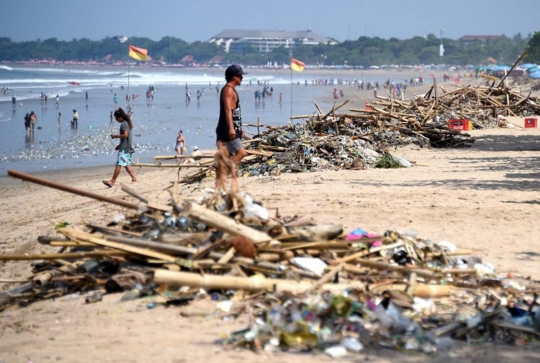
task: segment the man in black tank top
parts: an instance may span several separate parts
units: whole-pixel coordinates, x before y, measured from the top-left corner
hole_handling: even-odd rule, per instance
[[[220,112],[218,124],[216,130],[217,142],[225,145],[232,156],[231,160],[237,165],[247,154],[245,149],[242,144],[242,139],[243,135],[242,126],[241,110],[239,98],[235,88],[241,84],[244,73],[242,69],[239,65],[231,65],[225,70],[226,85],[221,89],[220,100]]]

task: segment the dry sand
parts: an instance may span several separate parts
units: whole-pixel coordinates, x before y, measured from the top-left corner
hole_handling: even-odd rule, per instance
[[[417,149],[413,147],[397,150],[394,154],[425,165],[408,169],[348,171],[289,174],[266,178],[242,177],[239,185],[269,209],[278,208],[282,215],[309,214],[318,222],[341,223],[347,230],[359,226],[371,231],[382,232],[387,229],[417,230],[420,236],[450,241],[463,248],[473,248],[499,270],[517,272],[539,279],[540,245],[540,129],[500,129],[470,132],[479,139],[471,149]],[[186,309],[212,311],[212,302],[199,302],[188,307],[146,310],[144,300],[118,304],[119,295],[110,295],[101,303],[85,306],[83,298],[69,301],[42,301],[23,309],[0,312],[0,362],[169,362],[231,362],[243,360],[269,362],[331,361],[322,354],[298,355],[281,353],[275,356],[259,355],[249,352],[226,351],[212,343],[221,333],[245,326],[245,316],[234,322],[202,318],[183,318],[178,313]],[[54,234],[54,225],[64,220],[82,228],[84,221],[107,222],[122,212],[121,208],[7,178],[0,178],[0,236],[0,253],[35,253],[48,249],[37,246],[37,236]],[[460,345],[453,360],[465,362],[539,362],[539,348],[475,347]],[[119,188],[105,189],[100,181],[109,177],[113,168],[87,169],[41,174],[45,178],[105,195],[131,200]],[[137,172],[141,182],[130,186],[154,200],[165,203],[170,196],[163,190],[176,176],[176,171],[146,169]],[[403,354],[383,349],[369,349],[364,353],[344,360],[352,362],[368,361],[389,362],[454,361],[446,355],[431,357]],[[30,274],[29,262],[0,263],[0,280],[24,278]],[[212,185],[212,180],[181,188],[181,197],[190,198],[197,195],[200,188]],[[129,183],[129,177],[123,172],[118,182]]]

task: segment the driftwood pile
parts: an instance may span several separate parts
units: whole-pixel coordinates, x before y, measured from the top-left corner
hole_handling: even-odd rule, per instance
[[[349,114],[339,114],[334,111],[344,106],[345,102],[325,114],[301,115],[291,117],[294,119],[307,118],[312,130],[316,132],[350,136],[369,140],[375,150],[411,143],[421,146],[448,147],[466,146],[475,141],[468,134],[448,128],[449,119],[470,120],[474,129],[493,128],[505,126],[500,119],[501,116],[520,116],[524,117],[540,114],[540,103],[537,98],[524,95],[505,87],[478,87],[453,85],[454,89],[450,91],[435,84],[425,95],[416,97],[410,100],[401,100],[379,96],[374,100],[364,100],[365,109],[351,108]],[[395,134],[395,137],[388,139],[387,133]]]
[[[40,237],[38,243],[58,248],[58,252],[33,255],[1,255],[3,261],[32,260],[33,274],[25,281],[0,293],[0,311],[22,307],[39,300],[77,294],[84,296],[86,304],[100,301],[104,293],[124,292],[120,301],[152,295],[153,305],[183,305],[195,300],[218,295],[220,314],[250,314],[252,323],[245,329],[233,333],[221,343],[271,351],[277,349],[309,350],[320,347],[333,357],[360,350],[365,346],[381,346],[432,353],[438,349],[451,349],[455,338],[473,343],[501,342],[523,344],[537,339],[540,326],[540,309],[535,310],[536,292],[540,291],[540,283],[518,275],[499,274],[471,250],[460,249],[447,242],[438,243],[418,237],[414,231],[402,234],[390,230],[380,235],[357,229],[345,234],[340,226],[315,224],[309,219],[301,217],[283,218],[276,210],[274,215],[242,192],[232,193],[219,179],[215,190],[205,190],[194,200],[180,201],[176,183],[171,191],[170,205],[155,203],[127,187],[122,187],[136,202],[108,198],[10,170],[10,176],[122,206],[127,212],[107,225],[87,224],[85,232],[62,222],[57,227],[58,237]]]
[[[501,116],[528,116],[540,114],[540,102],[535,98],[521,94],[503,85],[495,86],[496,79],[491,87],[481,86],[476,87],[455,85],[451,91],[435,84],[426,94],[410,100],[400,100],[379,96],[374,100],[365,100],[365,109],[351,108],[348,113],[338,113],[349,101],[345,101],[325,113],[315,101],[317,112],[313,114],[292,116],[292,120],[303,119],[303,123],[289,124],[282,126],[263,125],[258,122],[244,126],[258,129],[243,141],[248,154],[240,166],[243,174],[252,176],[267,175],[274,176],[284,172],[298,172],[328,170],[355,170],[373,167],[407,167],[413,165],[408,161],[391,156],[389,151],[398,147],[413,144],[422,147],[470,147],[475,140],[469,133],[449,128],[449,120],[470,120],[474,129],[502,127],[507,125]],[[133,164],[142,167],[198,168],[196,172],[183,177],[180,182],[191,183],[213,175],[215,168],[213,154],[196,152],[192,155],[172,156],[155,156],[156,164]],[[162,161],[176,159],[177,163],[164,163]]]

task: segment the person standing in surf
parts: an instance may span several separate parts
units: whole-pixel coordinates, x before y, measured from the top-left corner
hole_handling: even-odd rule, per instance
[[[73,110],[73,115],[71,123],[72,129],[76,130],[77,128],[78,130],[78,120],[79,116],[78,112],[74,109]]]
[[[177,137],[175,147],[176,153],[177,151],[177,155],[183,155],[186,144],[186,141],[184,135],[183,137],[183,132],[184,131],[180,130]]]
[[[221,89],[220,100],[220,112],[218,124],[216,130],[218,148],[222,143],[227,149],[236,167],[247,154],[242,142],[243,133],[242,128],[241,108],[238,94],[234,88],[241,85],[244,73],[242,69],[239,65],[230,65],[225,72],[226,85]]]
[[[31,132],[31,118],[29,113],[26,113],[25,117],[24,118],[24,122],[26,133],[28,136]]]
[[[34,111],[31,111],[30,115],[31,125],[31,132],[33,135],[35,127],[35,126],[37,122],[37,116]]]
[[[113,113],[116,121],[120,123],[120,127],[119,134],[112,134],[110,135],[112,139],[120,139],[120,143],[115,148],[118,152],[116,164],[112,179],[108,181],[106,180],[102,180],[103,184],[110,188],[114,186],[123,166],[127,172],[131,177],[133,182],[137,182],[137,179],[131,167],[132,161],[132,155],[134,151],[132,144],[132,133],[133,125],[131,119],[121,107]]]

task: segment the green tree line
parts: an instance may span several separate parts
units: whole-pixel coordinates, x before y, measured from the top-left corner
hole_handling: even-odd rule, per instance
[[[346,41],[336,45],[321,44],[313,46],[301,45],[293,49],[292,56],[308,64],[362,66],[391,64],[406,65],[429,64],[452,64],[459,65],[484,63],[490,57],[501,63],[510,64],[519,56],[532,36],[524,37],[520,34],[510,37],[503,36],[498,39],[477,40],[471,43],[447,38],[441,39],[445,50],[444,57],[439,57],[439,47],[441,40],[432,33],[425,37],[417,37],[401,40],[396,38],[384,39],[377,37],[361,37],[356,40]],[[234,63],[253,65],[264,65],[268,62],[289,63],[291,55],[290,49],[283,47],[274,49],[267,54],[259,54],[258,50],[248,46],[243,48],[240,53],[226,54],[222,48],[210,43],[198,41],[190,43],[176,37],[164,37],[158,41],[143,37],[131,37],[128,42],[122,43],[115,38],[107,38],[100,40],[92,40],[85,38],[63,41],[53,38],[42,40],[15,42],[4,37],[0,39],[0,61],[23,61],[47,59],[53,59],[61,61],[128,61],[128,43],[148,50],[154,61],[162,61],[168,63],[178,63],[187,55],[192,55],[197,63],[206,63],[217,55],[224,55],[223,64]]]

